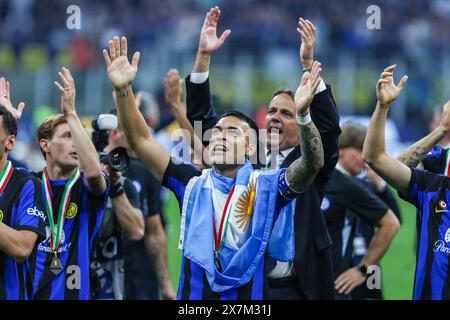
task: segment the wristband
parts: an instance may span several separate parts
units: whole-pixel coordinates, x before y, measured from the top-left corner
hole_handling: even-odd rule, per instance
[[[305,71],[306,72],[310,72],[311,74],[312,68],[312,67],[308,68],[304,68],[302,69],[304,74]]]
[[[109,190],[109,197],[112,199],[117,197],[123,194],[125,191],[123,187],[122,183],[120,183],[116,185],[112,185]]]
[[[311,122],[312,122],[309,111],[307,114],[308,115],[303,116],[299,116],[297,113],[296,117],[297,123],[300,125],[306,125],[310,123]]]

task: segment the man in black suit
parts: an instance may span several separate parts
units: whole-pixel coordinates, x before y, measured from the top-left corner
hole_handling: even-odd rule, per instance
[[[268,299],[334,299],[334,279],[331,256],[331,241],[320,207],[325,185],[338,160],[338,137],[340,133],[339,118],[331,90],[322,80],[311,106],[311,117],[320,133],[324,150],[325,164],[309,188],[298,197],[295,218],[295,241],[296,251],[294,263],[290,263],[270,260],[266,265]],[[212,53],[222,46],[231,31],[227,30],[219,37],[215,34],[220,11],[216,6],[209,12],[202,27],[196,60],[192,74],[186,78],[187,96],[187,117],[195,129],[195,121],[202,121],[202,133],[214,126],[218,118],[210,104],[209,69]],[[273,96],[268,109],[265,127],[268,131],[267,140],[266,160],[263,165],[272,168],[287,167],[301,155],[298,136],[298,127],[295,115],[294,94],[291,90],[277,90]],[[315,28],[309,20],[299,19],[297,31],[301,36],[300,56],[304,72],[309,71],[313,63]]]

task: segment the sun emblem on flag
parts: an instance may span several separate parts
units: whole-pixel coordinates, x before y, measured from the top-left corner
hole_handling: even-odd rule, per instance
[[[250,223],[253,213],[255,201],[256,193],[256,189],[257,179],[253,180],[255,181],[250,182],[245,190],[241,195],[238,200],[236,206],[236,212],[235,217],[238,225],[240,229],[241,227],[245,233]]]

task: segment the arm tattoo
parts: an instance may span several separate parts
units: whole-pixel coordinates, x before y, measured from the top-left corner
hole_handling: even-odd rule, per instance
[[[428,153],[428,149],[424,147],[420,146],[416,146],[418,147],[413,148],[411,153],[408,158],[408,154],[398,158],[398,160],[409,167],[417,167],[417,166],[424,158],[427,154]]]
[[[323,166],[324,158],[322,142],[318,130],[312,122],[308,124],[299,126],[302,156],[290,165],[286,174],[286,179],[290,186],[294,191],[303,192],[313,180],[320,169]]]

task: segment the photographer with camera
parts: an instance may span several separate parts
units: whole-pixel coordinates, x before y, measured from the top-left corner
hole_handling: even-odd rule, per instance
[[[144,217],[145,230],[143,238],[123,237],[124,280],[125,284],[123,299],[141,300],[158,299],[158,282],[162,299],[175,299],[175,294],[168,275],[167,256],[167,238],[161,221],[160,212],[161,207],[160,200],[160,185],[139,159],[135,158],[135,154],[130,148],[120,126],[117,122],[116,111],[115,109],[106,115],[100,115],[98,121],[92,124],[95,130],[93,134],[94,144],[99,145],[103,144],[108,146],[103,150],[108,152],[99,153],[103,163],[109,163],[109,167],[123,172],[122,176],[126,177],[137,189],[141,211]],[[113,180],[111,189],[115,189]]]
[[[99,116],[92,124],[94,131],[92,135],[92,140],[99,154],[102,169],[107,175],[111,183],[104,217],[100,227],[98,240],[96,243],[91,264],[91,270],[93,278],[91,292],[93,299],[109,299],[122,300],[124,295],[124,238],[134,241],[142,240],[144,233],[144,218],[140,208],[139,194],[131,181],[123,176],[123,172],[127,170],[130,161],[125,148],[120,146],[121,135],[118,129],[117,117],[108,114]]]

